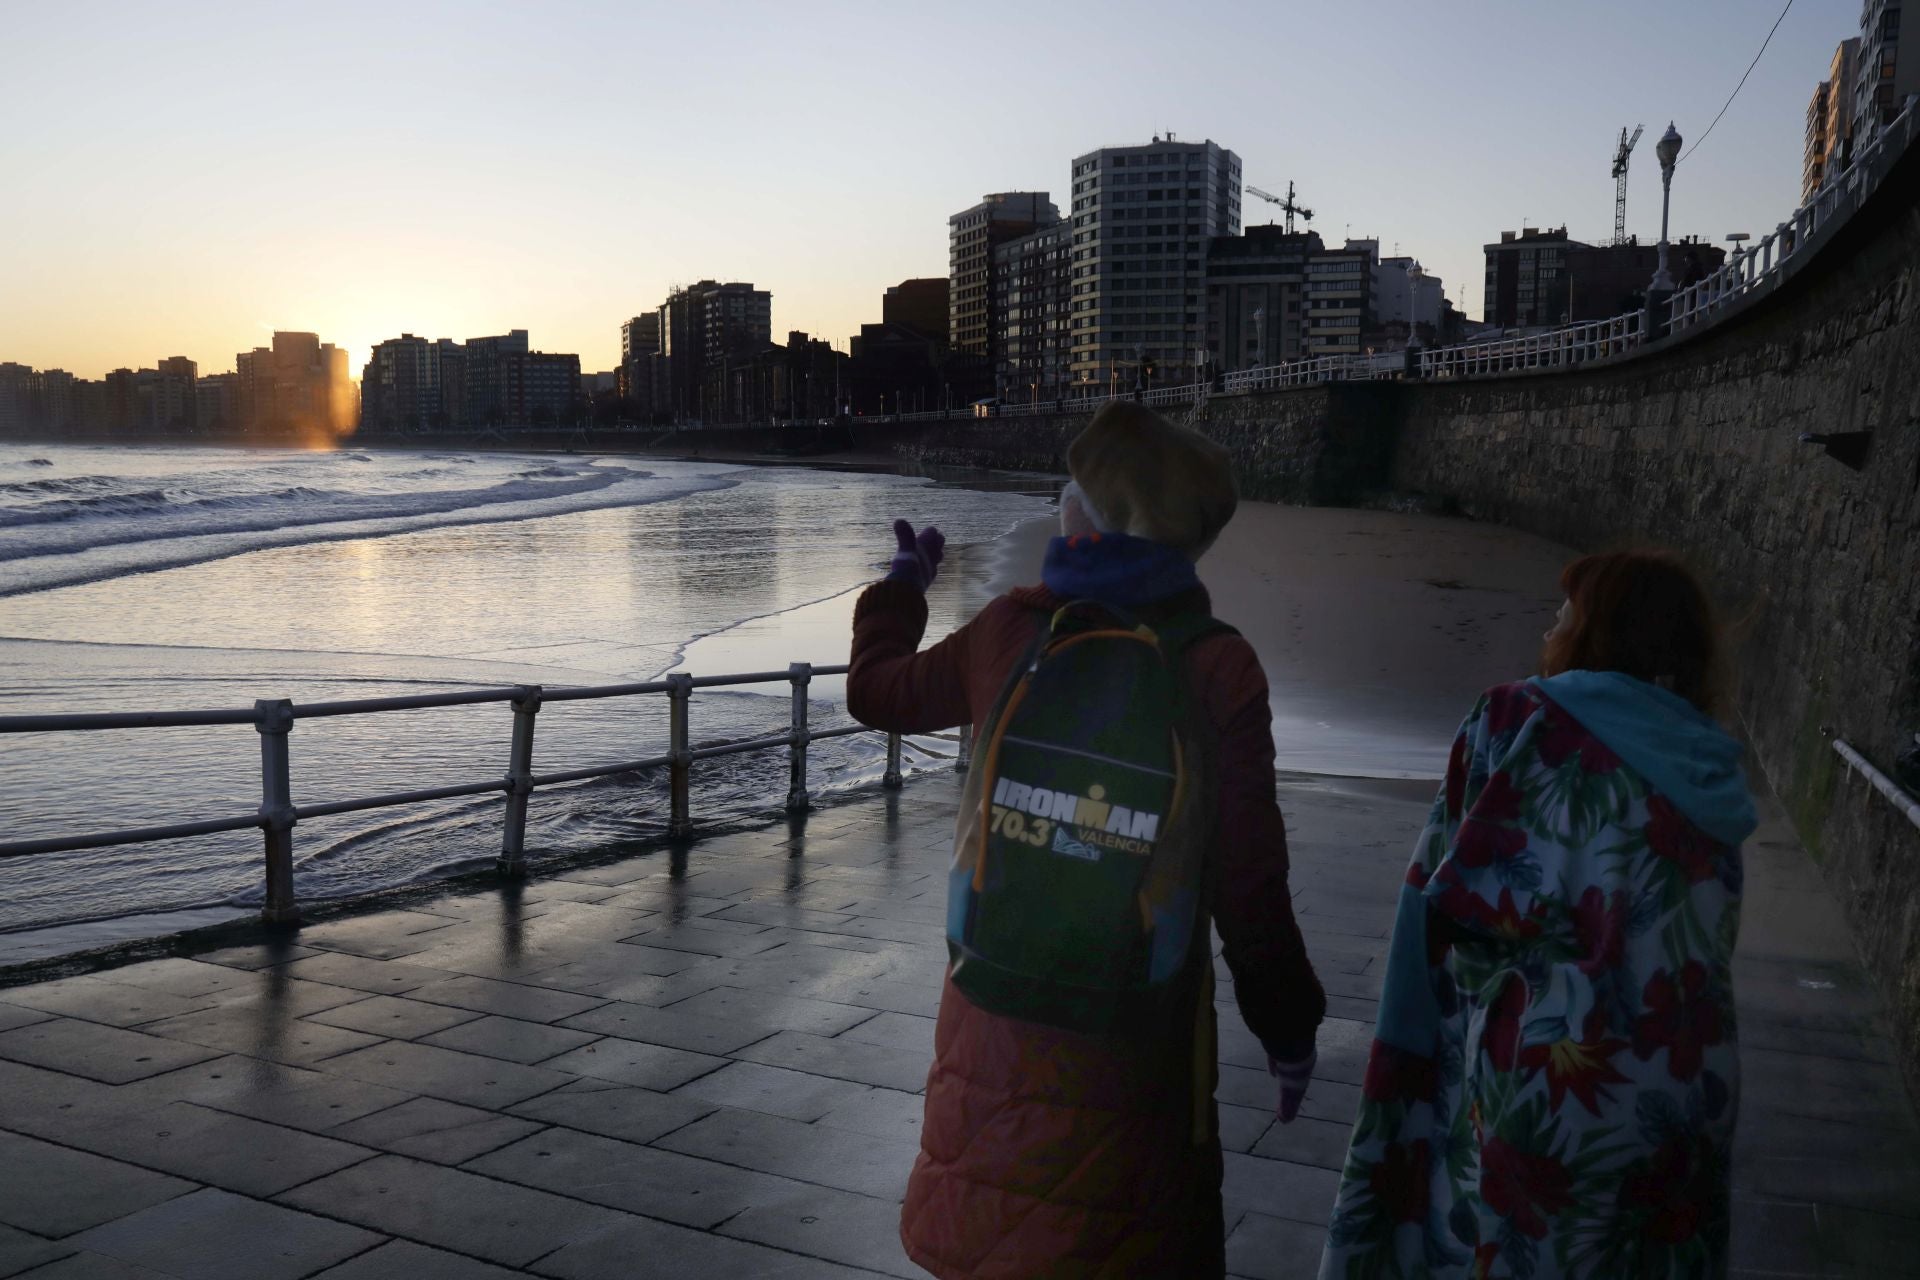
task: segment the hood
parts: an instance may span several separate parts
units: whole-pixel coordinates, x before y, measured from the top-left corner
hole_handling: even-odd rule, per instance
[[[1043,583],[1054,595],[1067,602],[1085,600],[1126,608],[1137,608],[1192,590],[1200,585],[1193,561],[1173,546],[1125,534],[1103,533],[1066,538],[1057,536],[1049,543],[1042,572]]]
[[[1756,810],[1742,769],[1743,747],[1713,719],[1676,694],[1623,673],[1576,670],[1545,678],[1536,677],[1527,682],[1565,711],[1640,774],[1705,833],[1729,846],[1741,843],[1757,826]]]

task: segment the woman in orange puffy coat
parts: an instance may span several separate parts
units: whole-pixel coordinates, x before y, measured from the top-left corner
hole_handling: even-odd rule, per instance
[[[942,994],[920,1156],[909,1182],[902,1218],[902,1241],[912,1259],[944,1280],[1029,1277],[1203,1277],[1223,1274],[1222,1160],[1213,1101],[1217,1055],[1208,980],[1186,1025],[1198,1031],[1153,1042],[1087,1035],[986,1013],[948,983]],[[1137,405],[1116,402],[1106,407],[1068,451],[1074,481],[1062,498],[1063,535],[1050,545],[1041,584],[993,600],[972,622],[921,654],[927,586],[940,560],[940,535],[897,525],[901,548],[888,579],[868,589],[856,606],[848,700],[855,717],[876,728],[915,734],[981,723],[1050,614],[1066,601],[1095,599],[1151,621],[1211,609],[1193,565],[1231,517],[1236,499],[1225,456],[1215,445]],[[1280,1083],[1280,1116],[1291,1121],[1306,1088],[1325,1002],[1291,910],[1284,828],[1276,799],[1267,683],[1255,653],[1239,636],[1224,632],[1201,638],[1187,653],[1187,675],[1216,737],[1217,820],[1209,870],[1210,910],[1244,1020],[1266,1048]]]

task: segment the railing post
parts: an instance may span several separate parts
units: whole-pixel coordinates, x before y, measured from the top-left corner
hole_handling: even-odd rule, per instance
[[[511,702],[514,718],[508,771],[506,777],[506,801],[502,851],[497,863],[497,871],[504,877],[517,878],[525,875],[525,831],[530,794],[533,789],[532,774],[532,755],[535,717],[540,709],[542,689],[537,685],[523,685]]]
[[[883,778],[883,787],[888,790],[900,790],[903,785],[902,762],[902,739],[899,733],[889,732],[886,738],[886,766]]]
[[[804,813],[810,808],[807,786],[808,746],[808,691],[812,670],[811,664],[796,662],[789,665],[789,677],[792,684],[790,767],[790,783],[786,803],[787,813]]]
[[[961,726],[958,732],[958,741],[956,763],[956,768],[961,771],[967,771],[971,767],[973,740],[973,726],[970,724]]]
[[[292,830],[296,821],[291,795],[288,735],[294,723],[290,699],[263,699],[255,701],[256,726],[261,742],[262,800],[259,813],[264,834],[266,895],[261,918],[268,923],[297,923],[299,918],[293,883]]]
[[[667,832],[670,838],[688,837],[692,830],[689,809],[689,781],[691,761],[688,733],[688,708],[692,687],[690,673],[677,673],[668,676],[670,708],[670,818]]]

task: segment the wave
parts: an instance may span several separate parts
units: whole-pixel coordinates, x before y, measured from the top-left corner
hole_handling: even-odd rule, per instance
[[[606,507],[652,504],[741,483],[737,478],[715,474],[663,480],[650,472],[618,467],[591,467],[551,480],[511,479],[486,488],[350,495],[297,486],[264,494],[193,500],[156,513],[119,512],[10,530],[0,550],[0,598],[217,560],[269,548],[382,536],[429,528],[522,521]]]
[[[157,488],[55,500],[10,510],[0,507],[0,528],[61,525],[39,538],[11,539],[0,555],[0,562],[41,556],[69,554],[123,544],[382,519],[397,519],[572,495],[605,489],[629,479],[646,479],[649,473],[607,467],[588,473],[552,470],[549,484],[514,478],[483,489],[432,490],[381,494],[354,494],[299,485],[257,493],[196,498]]]

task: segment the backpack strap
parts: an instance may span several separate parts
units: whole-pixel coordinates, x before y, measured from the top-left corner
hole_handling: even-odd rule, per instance
[[[1163,649],[1170,657],[1182,654],[1201,641],[1218,634],[1239,635],[1237,629],[1209,615],[1195,612],[1177,615],[1154,627]]]

